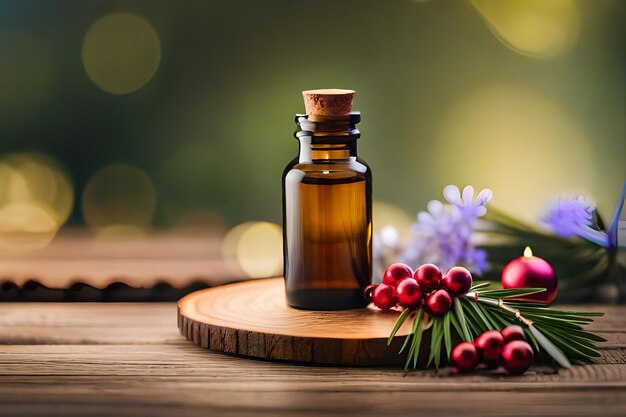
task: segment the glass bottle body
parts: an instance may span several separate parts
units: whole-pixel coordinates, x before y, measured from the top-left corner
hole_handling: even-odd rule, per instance
[[[359,308],[367,304],[363,297],[363,290],[371,281],[371,242],[372,236],[371,205],[372,175],[368,165],[356,155],[356,141],[360,134],[354,127],[360,116],[356,113],[345,120],[310,122],[306,116],[299,116],[297,120],[301,129],[295,134],[300,142],[300,154],[286,167],[283,178],[284,267],[287,303],[295,308],[323,310]]]

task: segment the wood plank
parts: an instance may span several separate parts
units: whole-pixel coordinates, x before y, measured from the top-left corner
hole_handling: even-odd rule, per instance
[[[69,345],[80,344],[153,344],[157,343],[170,344],[177,344],[188,343],[171,323],[166,326],[158,326],[128,325],[124,327],[102,325],[98,327],[99,331],[95,332],[93,326],[74,326],[61,329],[57,326],[52,327],[40,325],[24,326],[6,326],[0,327],[0,345],[12,344],[17,345],[34,345],[57,344]],[[598,343],[599,348],[626,348],[626,333],[600,331],[595,333],[607,339],[607,341]],[[304,347],[294,345],[293,349],[300,354],[306,353]],[[207,339],[207,334],[201,340]],[[171,321],[168,317],[167,322]]]
[[[176,303],[0,303],[0,326],[40,326],[69,328],[77,326],[107,327],[116,326],[121,328],[128,327],[176,327]]]
[[[170,377],[182,375],[194,377],[211,375],[216,381],[224,382],[229,380],[239,382],[257,378],[261,380],[278,379],[283,381],[305,379],[311,382],[319,381],[345,384],[351,381],[365,381],[369,384],[402,385],[415,384],[422,389],[424,380],[436,380],[438,385],[463,385],[475,390],[493,389],[480,384],[497,380],[496,389],[506,389],[521,382],[537,383],[544,382],[551,384],[558,382],[563,390],[569,384],[585,383],[591,386],[622,386],[626,380],[626,368],[623,364],[626,353],[623,349],[602,351],[603,357],[599,364],[584,366],[576,366],[568,370],[561,370],[557,373],[550,367],[535,368],[520,377],[511,378],[501,374],[482,372],[443,378],[449,374],[449,370],[443,370],[438,374],[431,370],[413,372],[406,374],[396,367],[386,368],[343,368],[315,367],[244,359],[200,349],[189,344],[175,345],[89,345],[0,346],[0,375],[5,377],[25,375],[38,376],[91,376],[100,378],[111,375]],[[226,376],[221,374],[228,369]]]
[[[609,340],[601,345],[602,357],[597,364],[556,371],[548,367],[535,367],[520,377],[509,377],[498,373],[480,372],[463,375],[450,375],[447,368],[437,373],[431,370],[406,373],[397,368],[316,367],[245,359],[203,350],[178,335],[174,304],[0,304],[0,344],[0,375],[0,415],[31,416],[130,416],[143,415],[164,416],[177,415],[261,416],[352,415],[374,416],[389,415],[553,415],[586,416],[597,414],[612,416],[626,415],[626,333],[626,307],[607,306],[608,315],[593,324]],[[584,306],[584,311],[605,308]]]
[[[183,379],[137,380],[133,378],[119,377],[96,382],[89,379],[83,381],[64,377],[51,381],[28,382],[28,392],[19,380],[14,383],[0,383],[0,401],[3,413],[27,415],[147,415],[208,415],[212,413],[222,416],[247,415],[360,415],[369,416],[392,415],[454,415],[567,415],[587,416],[596,414],[601,410],[603,416],[624,416],[626,391],[622,388],[596,390],[583,386],[571,391],[549,390],[529,390],[522,386],[505,390],[474,392],[470,395],[459,385],[460,390],[445,386],[440,388],[431,382],[428,389],[418,391],[412,386],[385,386],[379,383],[365,389],[357,384],[342,384],[337,387],[327,383],[301,385],[288,381],[269,381],[251,384],[244,381],[231,385],[207,384],[207,380]]]
[[[98,331],[94,331],[94,326],[76,326],[64,328],[36,325],[34,326],[10,326],[0,327],[0,345],[63,345],[138,344],[174,344],[179,345],[188,343],[180,334],[174,326],[144,326],[138,325],[121,327],[111,326],[97,326]]]

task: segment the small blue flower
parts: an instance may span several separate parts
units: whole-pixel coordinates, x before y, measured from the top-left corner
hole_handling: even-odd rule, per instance
[[[595,207],[583,198],[582,197],[563,199],[553,204],[544,219],[544,223],[550,227],[554,233],[564,237],[568,237],[579,236],[592,242],[604,247],[609,247],[609,238],[606,232],[593,229],[592,225]]]

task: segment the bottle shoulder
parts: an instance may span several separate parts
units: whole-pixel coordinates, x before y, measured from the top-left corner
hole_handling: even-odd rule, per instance
[[[339,160],[316,160],[304,162],[298,160],[297,158],[290,162],[285,169],[283,177],[298,177],[302,181],[312,180],[312,181],[329,179],[327,180],[359,181],[371,179],[371,169],[363,159],[356,157]]]

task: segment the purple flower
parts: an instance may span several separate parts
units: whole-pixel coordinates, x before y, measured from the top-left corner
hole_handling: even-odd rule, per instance
[[[609,238],[606,232],[600,231],[592,228],[595,208],[594,206],[580,197],[576,198],[563,199],[553,204],[544,219],[544,223],[548,225],[556,234],[565,237],[579,236],[592,242],[604,247],[609,247]]]
[[[485,215],[487,211],[486,206],[492,199],[493,195],[491,189],[483,189],[474,200],[474,188],[469,185],[464,188],[462,195],[458,187],[454,185],[449,185],[444,188],[443,193],[445,199],[451,204],[459,208],[465,217],[472,220]]]
[[[403,261],[415,266],[427,263],[433,263],[439,266],[444,271],[456,265],[463,265],[480,275],[487,267],[487,254],[484,250],[476,249],[472,240],[475,221],[486,213],[486,205],[492,200],[492,192],[487,189],[480,192],[474,200],[474,189],[470,186],[465,187],[462,197],[458,187],[450,185],[444,188],[444,196],[450,204],[444,204],[437,200],[430,201],[427,206],[427,211],[418,212],[417,221],[413,226],[411,240],[403,252]]]

